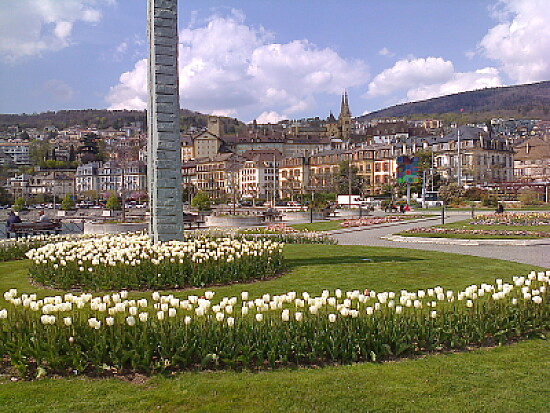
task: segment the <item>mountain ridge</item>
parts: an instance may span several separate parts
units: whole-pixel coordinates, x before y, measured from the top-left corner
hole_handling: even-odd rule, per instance
[[[354,118],[359,121],[366,121],[376,118],[411,118],[429,114],[435,117],[442,115],[456,115],[485,120],[492,117],[511,117],[532,118],[550,120],[550,80],[529,84],[480,89],[472,91],[463,92],[419,101],[399,104]]]

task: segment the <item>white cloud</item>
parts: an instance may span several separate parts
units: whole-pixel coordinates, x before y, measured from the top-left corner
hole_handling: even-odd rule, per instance
[[[43,87],[43,93],[51,98],[56,101],[61,102],[67,102],[72,100],[74,93],[72,88],[61,80],[53,79],[46,82]]]
[[[233,109],[217,109],[219,110],[215,110],[211,113],[213,116],[230,117],[235,117],[236,115],[236,111]]]
[[[444,82],[451,78],[454,71],[453,65],[451,61],[447,61],[439,57],[429,57],[425,58],[406,59],[396,62],[393,67],[385,70],[376,76],[370,83],[365,97],[370,98],[392,94],[393,92],[414,87],[420,85],[439,83]]]
[[[395,95],[393,99],[404,102],[422,100],[445,95],[483,88],[501,86],[502,82],[497,69],[489,67],[471,72],[455,72],[453,63],[440,58],[430,57],[426,58],[415,58],[398,61],[394,66],[378,74],[369,85],[368,91],[364,97],[370,98],[382,96]]]
[[[378,53],[379,55],[384,56],[391,57],[395,56],[395,53],[393,53],[388,49],[385,47],[383,47]]]
[[[256,120],[258,124],[269,124],[267,123],[275,124],[282,120],[286,119],[286,117],[274,111],[267,111],[262,113],[258,116]]]
[[[499,24],[489,30],[480,43],[480,49],[485,56],[499,61],[504,72],[515,82],[525,83],[550,79],[550,18],[550,2],[546,0],[499,0],[492,10],[493,16],[499,20]]]
[[[502,86],[498,70],[494,68],[484,68],[474,72],[458,73],[454,73],[448,81],[441,83],[420,86],[420,87],[408,90],[407,97],[407,101],[415,101],[428,99],[436,97],[474,90],[486,88]]]
[[[70,45],[70,39],[75,23],[82,22],[90,24],[97,24],[101,18],[100,3],[114,4],[114,0],[3,0],[0,10],[0,53],[7,61],[14,62],[24,57],[39,56],[44,52],[59,50]]]
[[[273,112],[285,117],[289,114],[301,112],[316,107],[315,94],[339,94],[347,88],[365,83],[369,79],[366,67],[362,62],[345,60],[330,48],[322,49],[306,40],[294,41],[284,44],[272,43],[273,34],[262,28],[254,28],[245,24],[243,13],[233,10],[229,16],[213,15],[203,26],[189,27],[180,32],[180,93],[182,107],[209,113],[221,111],[242,116],[246,112],[251,119],[263,112]],[[146,60],[140,60],[132,70],[123,74],[118,85],[111,88],[107,100],[113,109],[127,108],[137,101],[146,102]]]

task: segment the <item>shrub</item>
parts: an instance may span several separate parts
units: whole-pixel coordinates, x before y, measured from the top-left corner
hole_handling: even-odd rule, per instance
[[[518,195],[518,199],[523,206],[535,206],[540,205],[543,203],[538,192],[530,189],[523,189],[519,191]]]
[[[191,202],[191,206],[199,210],[200,211],[206,211],[210,210],[211,206],[211,202],[209,196],[205,193],[201,191],[199,191],[193,198]]]
[[[485,207],[495,207],[495,209],[498,205],[498,200],[497,196],[489,194],[485,194],[481,196],[481,205]]]
[[[460,187],[455,184],[449,184],[444,186],[441,186],[438,193],[440,198],[446,205],[457,204],[461,203],[463,197],[464,189]]]
[[[75,203],[72,197],[68,194],[63,198],[63,199],[61,203],[61,209],[65,211],[67,211],[75,209]]]
[[[117,196],[114,193],[110,195],[106,203],[106,208],[114,211],[115,210],[121,210],[121,203]]]
[[[13,206],[14,211],[20,212],[21,211],[25,208],[25,202],[22,197],[18,197],[15,201],[14,205]]]

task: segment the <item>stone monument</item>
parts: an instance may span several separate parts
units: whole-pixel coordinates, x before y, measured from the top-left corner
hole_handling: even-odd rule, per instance
[[[183,213],[181,193],[181,160],[180,149],[178,55],[177,0],[148,0],[148,31],[149,45],[148,78],[148,164],[148,187],[150,206],[149,234],[153,242],[183,239]]]

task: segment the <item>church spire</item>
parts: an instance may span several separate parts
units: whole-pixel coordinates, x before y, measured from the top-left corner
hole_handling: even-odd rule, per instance
[[[346,90],[342,96],[341,106],[340,113],[340,118],[345,117],[351,117],[351,113],[349,107],[347,91]]]
[[[351,113],[349,107],[347,91],[345,91],[342,97],[340,113],[338,121],[339,137],[343,139],[349,139],[351,132]]]

